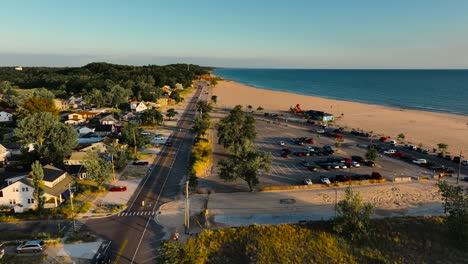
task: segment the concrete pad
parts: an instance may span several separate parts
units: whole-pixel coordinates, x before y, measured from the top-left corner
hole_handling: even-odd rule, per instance
[[[83,259],[93,259],[94,256],[98,251],[103,241],[99,239],[99,241],[87,243],[67,244],[62,244],[62,243],[52,246],[48,247],[45,252],[50,256],[63,257],[67,257]]]
[[[133,180],[124,180],[120,181],[119,179],[116,183],[113,183],[113,185],[118,186],[126,186],[127,190],[123,192],[107,192],[103,197],[99,198],[100,202],[104,204],[127,204],[133,194],[138,187],[139,184],[142,179],[135,179]]]

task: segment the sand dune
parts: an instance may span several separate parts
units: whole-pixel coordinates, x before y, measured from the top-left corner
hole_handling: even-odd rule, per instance
[[[435,148],[438,143],[446,143],[452,155],[458,155],[461,150],[468,158],[468,116],[438,113],[395,108],[369,104],[327,99],[318,97],[301,95],[255,88],[244,85],[231,81],[220,81],[216,87],[213,93],[218,96],[218,105],[231,108],[239,104],[243,106],[251,105],[256,109],[259,105],[267,111],[285,111],[296,104],[300,104],[302,109],[311,109],[324,111],[339,116],[343,113],[343,117],[335,122],[340,126],[351,128],[357,128],[394,138],[400,133],[404,133],[407,141],[417,145],[421,144],[428,149]]]

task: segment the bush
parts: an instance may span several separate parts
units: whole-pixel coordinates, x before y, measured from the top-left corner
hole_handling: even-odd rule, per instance
[[[96,237],[88,233],[77,232],[73,232],[65,239],[64,243],[82,242],[94,242],[96,241]]]

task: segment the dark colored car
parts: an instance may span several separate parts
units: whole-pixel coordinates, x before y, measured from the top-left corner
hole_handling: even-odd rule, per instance
[[[168,146],[172,146],[172,141],[166,141],[165,145]]]
[[[363,164],[370,167],[374,167],[375,166],[375,162],[368,160],[363,160],[365,161],[361,163]]]
[[[286,148],[284,148],[280,151],[283,153],[291,154],[292,152],[292,151]]]
[[[114,192],[122,192],[127,190],[127,187],[125,186],[113,186],[115,187],[111,187],[109,190],[109,191]]]
[[[459,156],[455,156],[453,159],[453,162],[456,163],[460,163],[461,159]]]
[[[336,180],[340,182],[351,182],[351,178],[349,176],[345,175],[336,175]]]
[[[289,158],[288,157],[289,154],[286,152],[282,152],[281,155],[281,157],[285,158]]]
[[[443,153],[438,153],[437,156],[439,158],[444,158],[444,157]]]
[[[376,180],[381,179],[383,178],[381,174],[377,172],[372,172],[371,177],[373,179],[378,179]]]
[[[351,156],[351,160],[354,161],[361,163],[362,163],[366,160],[362,157],[358,156]]]
[[[447,160],[452,160],[452,159],[451,155],[446,155],[445,158]]]
[[[135,161],[134,160],[133,165],[147,165],[150,163],[147,161]]]
[[[308,166],[307,165],[308,170],[313,171],[311,172],[316,172],[320,169],[316,166],[312,165]]]

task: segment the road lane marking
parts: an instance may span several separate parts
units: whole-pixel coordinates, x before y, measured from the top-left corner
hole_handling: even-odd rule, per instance
[[[113,263],[113,264],[117,264],[120,257],[128,242],[128,240],[124,240],[117,254],[117,256]]]

